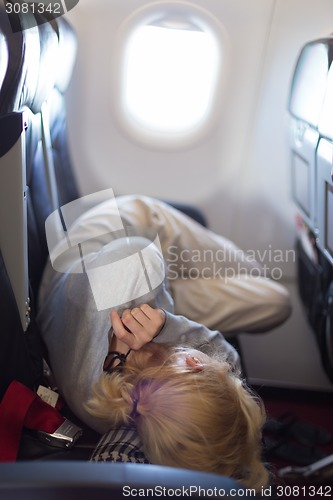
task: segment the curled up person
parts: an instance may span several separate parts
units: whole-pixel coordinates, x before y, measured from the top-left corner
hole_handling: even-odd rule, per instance
[[[204,228],[176,210],[151,198],[130,196],[104,202],[84,214],[74,223],[69,232],[72,244],[68,251],[62,253],[62,241],[54,254],[59,257],[46,265],[40,291],[38,321],[48,352],[52,370],[62,395],[74,413],[92,428],[101,433],[124,426],[133,430],[148,461],[152,463],[219,473],[232,477],[247,486],[259,489],[267,484],[268,474],[261,460],[261,431],[264,420],[264,410],[259,398],[250,391],[240,376],[238,354],[221,333],[238,331],[259,332],[272,328],[286,319],[290,311],[288,294],[282,286],[260,275],[260,266],[247,258],[234,244]],[[207,265],[197,261],[198,280],[186,279],[189,264],[180,260],[183,249],[200,251],[225,252],[224,267],[236,271],[225,280],[207,274]],[[236,275],[239,268],[249,270],[258,268],[258,273]],[[119,215],[126,230],[124,234],[119,228]],[[75,253],[75,242],[82,242],[79,252]],[[182,265],[182,273],[174,274]]]

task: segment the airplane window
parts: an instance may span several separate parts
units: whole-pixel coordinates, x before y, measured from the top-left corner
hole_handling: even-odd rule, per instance
[[[121,111],[129,127],[142,139],[151,141],[155,139],[157,143],[177,144],[187,138],[195,138],[206,126],[216,108],[221,59],[221,45],[212,29],[205,24],[196,21],[196,17],[183,11],[179,13],[169,12],[154,16],[150,15],[148,20],[140,20],[136,25],[132,23],[124,52],[120,89],[120,101]]]
[[[135,120],[147,128],[164,133],[176,133],[185,131],[199,123],[209,111],[211,98],[216,82],[217,52],[211,36],[201,30],[167,28],[156,26],[143,26],[133,35],[128,50],[128,57],[125,78],[124,98],[126,107]]]

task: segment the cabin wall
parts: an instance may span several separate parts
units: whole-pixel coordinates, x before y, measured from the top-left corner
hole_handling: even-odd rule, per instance
[[[294,222],[295,211],[291,198],[286,106],[291,77],[299,50],[306,41],[329,34],[333,29],[333,4],[331,0],[217,0],[192,0],[192,4],[201,6],[219,21],[227,42],[225,48],[227,61],[224,70],[223,98],[217,121],[211,131],[194,144],[169,151],[164,148],[142,146],[132,141],[120,126],[114,111],[113,81],[117,76],[117,57],[119,28],[135,9],[147,4],[144,0],[93,0],[82,0],[68,16],[78,32],[79,50],[75,72],[68,95],[70,140],[75,168],[82,195],[110,187],[118,194],[139,193],[169,200],[192,203],[202,209],[212,229],[233,240],[244,249],[255,252],[257,258],[279,277],[291,292],[293,304],[293,316],[281,327],[263,335],[241,335],[241,345],[249,381],[271,385],[332,390],[332,386],[323,372],[312,332],[307,325],[297,294],[294,248],[295,235]]]

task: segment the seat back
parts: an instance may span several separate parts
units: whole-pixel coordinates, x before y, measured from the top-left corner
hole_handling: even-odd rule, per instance
[[[333,310],[332,306],[333,288],[333,238],[331,208],[333,204],[333,185],[331,175],[333,144],[333,125],[331,107],[333,100],[333,36],[328,36],[308,43],[301,50],[296,66],[290,91],[289,108],[290,119],[289,136],[291,155],[292,183],[293,197],[300,215],[298,222],[299,232],[297,243],[298,286],[300,297],[318,345],[323,367],[330,380],[333,381]]]
[[[75,179],[71,167],[67,142],[64,94],[70,79],[76,52],[76,40],[74,32],[63,17],[47,22],[41,18],[32,23],[26,15],[7,14],[1,5],[0,10],[0,171],[1,175],[0,194],[0,312],[2,319],[0,330],[0,361],[1,365],[0,398],[12,380],[16,379],[32,388],[36,387],[42,376],[42,347],[38,330],[35,322],[37,294],[44,266],[48,255],[45,232],[45,218],[59,206],[78,197]],[[24,26],[33,26],[27,30]]]
[[[292,80],[288,109],[290,117],[289,124],[289,139],[291,154],[292,180],[292,191],[294,200],[301,215],[312,231],[316,232],[318,223],[316,209],[316,153],[319,141],[319,122],[323,107],[327,86],[329,69],[333,60],[333,36],[312,41],[304,45],[299,55]]]

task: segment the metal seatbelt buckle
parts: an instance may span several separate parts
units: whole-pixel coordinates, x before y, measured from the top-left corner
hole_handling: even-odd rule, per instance
[[[44,431],[37,431],[38,438],[42,441],[52,446],[62,448],[71,448],[83,433],[82,429],[68,420],[66,418],[59,428],[53,433],[48,433]]]

